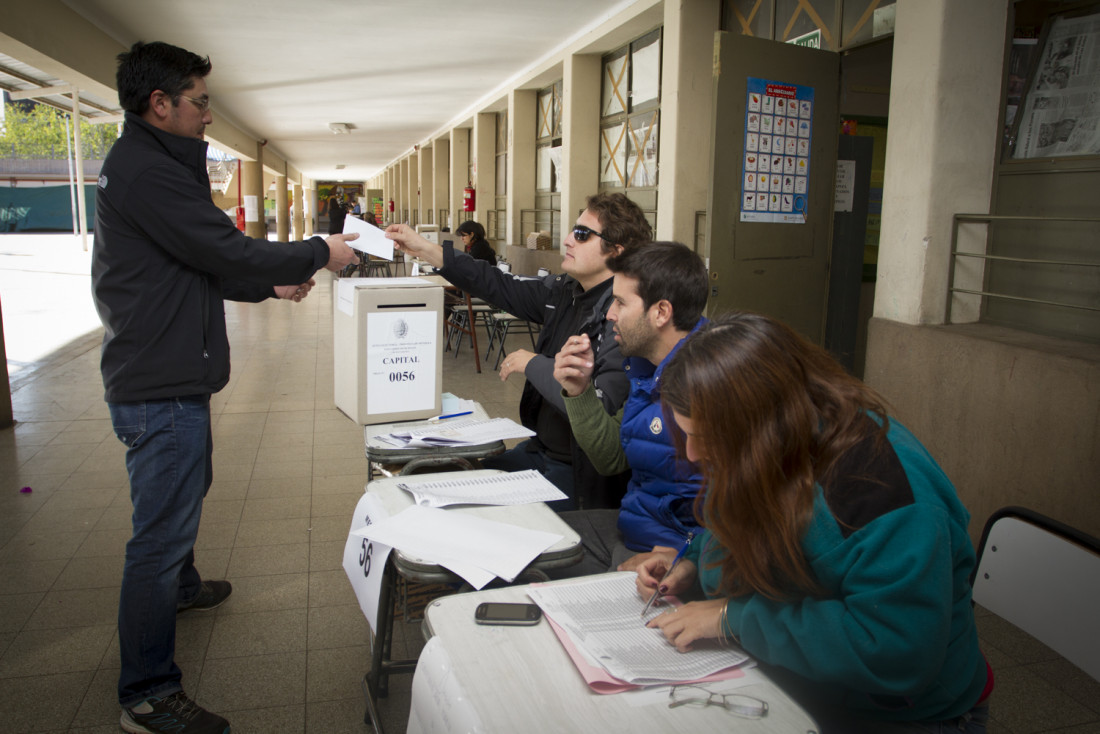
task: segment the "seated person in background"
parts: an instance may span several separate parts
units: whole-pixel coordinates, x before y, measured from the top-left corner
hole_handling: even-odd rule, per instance
[[[652,231],[641,209],[623,194],[601,194],[587,198],[587,206],[564,241],[563,274],[523,281],[445,245],[441,247],[422,238],[407,225],[394,224],[385,231],[399,249],[428,262],[454,285],[524,320],[542,324],[534,353],[523,349],[510,352],[499,370],[502,381],[517,372],[527,378],[521,399],[520,414],[523,425],[536,432],[536,436],[495,457],[482,460],[482,466],[510,471],[537,469],[570,498],[550,505],[559,510],[617,507],[625,488],[625,476],[605,478],[598,474],[572,435],[559,385],[553,376],[554,357],[569,337],[585,333],[591,339],[595,354],[592,380],[606,412],[616,412],[625,400],[630,385],[606,313],[611,301],[612,274],[607,265],[608,258],[652,240]]]
[[[716,318],[688,339],[663,373],[662,402],[684,433],[679,451],[701,466],[707,485],[696,508],[706,529],[665,579],[673,553],[652,554],[637,567],[639,593],[646,598],[657,588],[668,594],[684,593],[697,578],[709,600],[688,603],[651,620],[681,652],[708,638],[740,644],[817,718],[823,734],[953,731],[984,732],[993,677],[980,651],[971,601],[970,577],[976,557],[967,532],[969,517],[948,478],[913,435],[886,414],[881,396],[849,374],[825,352],[775,320],[755,314],[731,313]]]
[[[458,226],[454,232],[462,239],[465,252],[475,259],[484,260],[495,266],[497,261],[495,252],[486,239],[484,227],[475,221],[468,220]]]
[[[575,437],[599,473],[608,475],[633,470],[620,510],[593,510],[563,513],[563,518],[580,534],[586,550],[584,562],[563,570],[569,577],[613,570],[635,553],[670,547],[678,551],[689,532],[700,532],[694,516],[694,503],[703,479],[695,465],[676,458],[673,434],[677,429],[663,418],[658,387],[664,368],[689,334],[707,322],[702,316],[707,301],[707,272],[702,259],[685,245],[672,242],[654,242],[635,248],[608,262],[614,276],[612,302],[608,312],[630,382],[630,392],[622,409],[613,417],[604,410],[591,381],[593,354],[587,335],[571,337],[556,357],[554,375],[563,388],[564,403]]]

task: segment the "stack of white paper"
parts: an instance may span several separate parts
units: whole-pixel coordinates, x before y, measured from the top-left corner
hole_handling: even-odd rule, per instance
[[[412,447],[429,447],[478,445],[507,439],[534,436],[534,432],[507,418],[496,418],[488,420],[469,419],[460,421],[452,421],[410,430],[396,431],[389,434],[376,436],[377,439],[401,448]]]
[[[405,554],[446,567],[469,582],[475,588],[480,589],[496,576],[511,581],[539,555],[560,540],[562,536],[484,519],[465,513],[413,505],[387,520],[354,530],[353,534],[396,548]]]
[[[454,504],[515,505],[568,499],[564,493],[534,469],[518,472],[502,473],[488,476],[470,477],[456,472],[455,478],[430,482],[400,483],[396,487],[412,494],[416,504],[432,507],[441,507]]]
[[[667,607],[652,607],[644,619],[641,615],[646,600],[640,598],[635,585],[636,574],[632,572],[598,576],[573,583],[531,587],[527,593],[550,618],[564,630],[576,647],[584,652],[587,658],[620,680],[642,685],[699,679],[750,660],[739,648],[724,647],[698,642],[690,653],[679,653],[659,629],[644,626],[647,620],[667,611]]]

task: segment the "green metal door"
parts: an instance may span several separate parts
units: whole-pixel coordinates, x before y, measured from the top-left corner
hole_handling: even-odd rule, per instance
[[[757,311],[779,318],[818,344],[822,344],[825,320],[838,132],[839,55],[835,53],[720,31],[715,37],[712,163],[707,225],[707,243],[712,287],[709,310],[712,315],[735,309]]]

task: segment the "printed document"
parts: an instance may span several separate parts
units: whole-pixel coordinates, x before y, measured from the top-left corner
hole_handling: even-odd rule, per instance
[[[700,679],[721,670],[743,664],[751,659],[739,648],[697,643],[692,651],[682,654],[667,640],[659,629],[646,627],[645,622],[668,610],[665,606],[651,608],[644,619],[640,616],[646,600],[639,597],[635,583],[636,573],[631,572],[597,576],[574,583],[531,587],[527,594],[555,623],[565,630],[576,646],[601,665],[614,677],[627,682],[643,685]]]
[[[463,512],[413,505],[386,520],[353,530],[352,534],[398,549],[404,554],[444,566],[465,579],[478,590],[497,576],[510,582],[539,555],[562,539],[562,536],[477,517]]]
[[[457,478],[427,482],[416,482],[411,480],[397,484],[398,488],[410,493],[417,504],[432,507],[441,507],[455,504],[516,505],[567,499],[564,493],[534,469],[479,477],[467,477],[460,473],[454,473]]]
[[[397,447],[404,448],[478,445],[507,439],[534,436],[534,432],[507,418],[498,418],[487,420],[472,419],[452,421],[405,431],[396,431],[387,435],[380,435],[376,438]]]

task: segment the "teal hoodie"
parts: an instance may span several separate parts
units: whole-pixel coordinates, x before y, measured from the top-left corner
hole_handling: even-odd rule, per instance
[[[945,474],[911,433],[893,420],[886,436],[893,451],[872,458],[869,440],[847,454],[829,488],[817,487],[812,518],[801,545],[817,581],[825,590],[824,597],[777,603],[755,593],[729,600],[726,631],[739,637],[745,650],[758,660],[793,672],[819,697],[860,718],[903,721],[941,721],[962,715],[977,703],[987,680],[987,667],[980,652],[972,608],[970,576],[976,557],[966,529],[970,518]],[[685,556],[698,566],[701,584],[708,597],[717,597],[723,548],[705,531]]]

